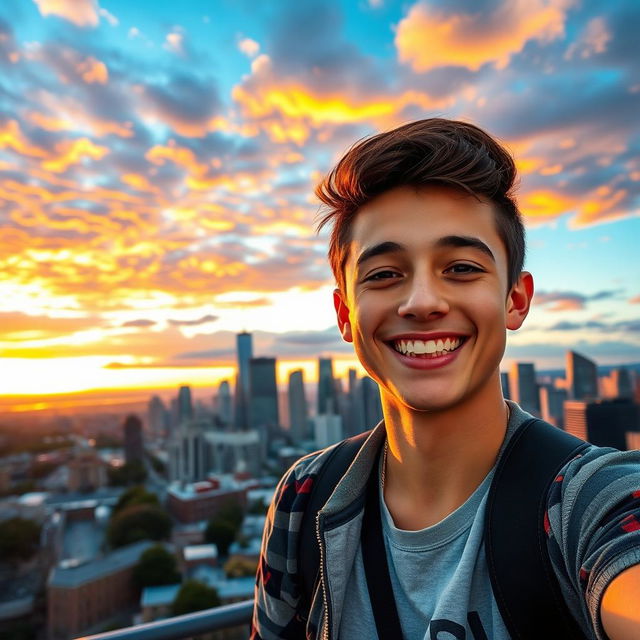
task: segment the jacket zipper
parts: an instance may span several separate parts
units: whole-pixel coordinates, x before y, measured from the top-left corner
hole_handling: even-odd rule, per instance
[[[316,535],[320,551],[320,579],[322,587],[324,609],[325,611],[325,616],[322,634],[323,640],[329,640],[329,607],[327,594],[326,581],[325,558],[325,551],[320,530],[320,513],[318,512],[316,516]]]

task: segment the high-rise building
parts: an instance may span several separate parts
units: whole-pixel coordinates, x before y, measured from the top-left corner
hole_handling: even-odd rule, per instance
[[[360,393],[362,394],[364,410],[364,417],[365,429],[371,429],[383,418],[379,387],[377,383],[371,378],[365,375],[360,382]]]
[[[250,422],[250,401],[251,393],[250,370],[250,362],[253,356],[252,335],[247,332],[242,332],[236,335],[236,340],[238,367],[238,373],[236,379],[235,416],[235,425],[240,429],[248,429]]]
[[[540,411],[538,395],[538,390],[535,372],[535,368],[533,363],[527,363],[513,362],[509,372],[510,398],[517,403],[525,410],[535,415],[540,415]]]
[[[125,462],[129,464],[143,461],[144,452],[142,426],[141,420],[136,415],[129,415],[125,420],[123,427],[124,433],[124,444]]]
[[[338,410],[335,383],[333,373],[332,358],[325,358],[321,357],[318,361],[318,414],[336,414]]]
[[[230,384],[226,379],[220,382],[216,396],[215,405],[216,414],[219,420],[223,425],[227,426],[231,424],[233,417],[233,405]]]
[[[251,396],[250,397],[250,423],[254,428],[260,426],[277,427],[279,423],[278,402],[278,395],[276,379],[276,359],[271,357],[251,358],[249,367]]]
[[[565,417],[565,430],[570,433],[588,441],[597,446],[609,446],[622,450],[626,449],[628,439],[627,434],[640,431],[640,405],[630,400],[619,399],[620,400],[568,401],[564,403]]]
[[[540,407],[541,417],[548,422],[560,428],[564,427],[564,403],[567,398],[566,390],[562,389],[558,389],[549,384],[545,384],[540,387]]]
[[[211,466],[210,454],[205,437],[206,432],[211,426],[209,421],[205,419],[193,419],[182,421],[174,431],[168,447],[169,457],[169,476],[172,481],[179,481],[184,483],[195,482],[205,478]]]
[[[331,414],[320,414],[313,417],[314,435],[315,444],[319,448],[324,448],[336,443],[343,439],[342,419],[339,415]]]
[[[569,397],[573,400],[592,400],[598,397],[597,367],[595,362],[573,351],[568,351],[566,355],[566,364],[567,386]]]
[[[619,367],[612,370],[608,376],[602,379],[603,395],[609,398],[620,398],[633,399],[634,394],[632,373],[625,367]]]
[[[178,424],[184,421],[192,419],[194,415],[191,390],[189,386],[184,385],[179,387],[177,402],[177,414]]]
[[[507,399],[511,399],[509,385],[509,376],[507,372],[501,372],[500,374],[502,393],[503,393],[503,397]]]
[[[164,438],[167,436],[170,422],[168,411],[161,399],[155,394],[150,400],[148,404],[147,415],[148,425],[150,434],[155,438]]]
[[[291,371],[288,381],[288,394],[290,433],[293,443],[299,443],[309,438],[308,420],[308,410],[304,386],[303,370],[300,369]]]
[[[365,421],[365,408],[364,397],[362,393],[362,387],[358,379],[356,369],[350,368],[348,374],[347,405],[346,414],[343,420],[343,427],[344,437],[350,437],[364,431],[367,427]]]

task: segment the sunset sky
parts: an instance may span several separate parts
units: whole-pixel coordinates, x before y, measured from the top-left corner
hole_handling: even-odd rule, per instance
[[[470,120],[497,135],[515,153],[521,173],[519,202],[527,222],[529,250],[526,266],[536,277],[534,308],[523,330],[510,335],[506,359],[534,361],[540,368],[562,366],[565,349],[572,347],[602,364],[640,361],[640,78],[637,48],[640,2],[583,0],[275,1],[3,0],[0,4],[0,388],[5,408],[34,396],[97,389],[169,387],[182,383],[211,386],[233,373],[236,331],[254,331],[254,354],[279,356],[281,373],[303,364],[311,380],[318,354],[334,354],[342,370],[353,363],[351,347],[341,342],[334,324],[331,296],[333,281],[326,259],[326,232],[316,236],[313,224],[319,210],[312,189],[325,170],[359,137],[417,118],[441,116]]]

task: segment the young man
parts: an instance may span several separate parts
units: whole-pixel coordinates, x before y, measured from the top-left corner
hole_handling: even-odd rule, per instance
[[[310,604],[303,594],[298,571],[299,528],[313,482],[332,449],[312,454],[297,462],[281,481],[269,511],[258,573],[252,639],[311,638],[369,639],[378,637],[361,543],[365,495],[371,482],[378,490],[384,545],[392,590],[387,596],[395,605],[403,639],[509,639],[492,590],[483,541],[485,507],[497,460],[512,435],[530,416],[513,403],[504,401],[498,372],[508,329],[517,330],[526,318],[533,293],[533,276],[523,271],[524,229],[512,193],[516,172],[512,158],[492,137],[471,124],[430,118],[363,140],[349,151],[316,190],[328,211],[321,224],[333,223],[329,257],[338,286],[333,297],[342,338],[352,343],[362,365],[379,384],[384,418],[367,439],[318,516],[316,533],[321,554],[317,585]],[[565,465],[549,493],[545,518],[548,552],[560,591],[585,638],[638,639],[640,635],[640,454],[592,447]]]

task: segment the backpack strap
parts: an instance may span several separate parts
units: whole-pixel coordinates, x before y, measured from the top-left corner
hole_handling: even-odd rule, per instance
[[[539,419],[527,420],[513,435],[500,459],[488,496],[485,526],[485,549],[493,591],[502,617],[512,638],[516,640],[527,638],[543,638],[584,639],[584,634],[571,614],[563,598],[548,555],[544,522],[548,490],[563,465],[590,445],[583,441]]]
[[[318,577],[320,564],[320,551],[316,534],[316,519],[318,512],[322,509],[353,460],[371,431],[369,430],[344,440],[337,444],[327,457],[313,482],[307,506],[302,516],[299,534],[299,541],[297,557],[298,561],[298,574],[301,587],[303,600],[310,606]]]

